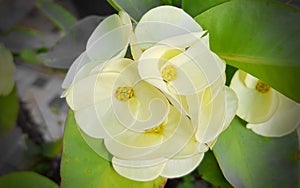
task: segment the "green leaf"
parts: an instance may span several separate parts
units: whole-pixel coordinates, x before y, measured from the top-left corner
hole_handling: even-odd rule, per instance
[[[6,32],[2,35],[0,35],[0,41],[4,43],[7,48],[13,52],[20,52],[25,49],[36,48],[40,48],[44,47],[44,35],[40,32],[39,31],[27,28],[18,27],[14,27]]]
[[[161,5],[161,0],[125,0],[127,1],[121,0],[106,0],[117,10],[123,10],[127,12],[132,18],[134,21],[138,22],[143,15],[149,10],[160,5]]]
[[[113,168],[110,162],[104,159],[94,152],[87,144],[81,134],[77,125],[75,121],[73,112],[70,110],[66,124],[64,134],[64,140],[62,162],[61,171],[62,183],[62,187],[71,187],[75,188],[90,187],[100,187],[107,188],[105,187],[123,188],[127,187],[140,188],[150,188],[161,187],[165,183],[166,179],[160,177],[154,181],[146,182],[139,182],[130,180],[123,177],[116,173]]]
[[[268,138],[260,136],[245,127],[246,122],[245,122],[237,117],[235,117],[230,126],[220,135],[216,144],[213,149],[213,151],[226,178],[234,187],[299,187],[299,160],[297,160],[298,142],[297,134],[294,133],[280,138]]]
[[[41,145],[41,151],[42,155],[46,157],[53,158],[57,156],[62,153],[62,138],[57,139],[56,141],[43,143],[43,145]]]
[[[11,52],[3,46],[0,43],[0,96],[5,96],[9,94],[13,89],[15,83],[13,75],[15,71],[16,68],[13,61],[13,57]]]
[[[209,32],[211,48],[215,52],[229,64],[245,71],[260,79],[275,89],[297,102],[300,102],[300,89],[299,85],[300,75],[300,55],[299,51],[300,47],[300,10],[286,5],[282,3],[270,0],[254,0],[250,1],[240,0],[234,0],[222,4],[213,8],[199,15],[195,19],[201,26]]]
[[[205,154],[203,161],[200,164],[198,168],[198,171],[201,176],[201,178],[209,182],[215,186],[217,187],[228,188],[232,187],[227,181],[223,175],[221,170],[215,157],[212,151],[207,151]]]
[[[23,49],[19,55],[19,59],[20,58],[24,61],[28,63],[35,63],[33,64],[37,63],[38,64],[43,62],[43,60],[39,58],[37,52],[35,50],[31,49],[24,49],[24,51]]]
[[[69,31],[71,27],[76,21],[77,19],[70,13],[65,9],[59,5],[55,3],[48,0],[39,0],[37,4],[37,7],[54,23],[57,27],[65,32]]]
[[[8,174],[0,177],[0,187],[7,188],[21,188],[19,187],[26,188],[58,188],[58,185],[51,180],[45,177],[33,172],[16,172],[14,173]]]
[[[211,8],[221,4],[230,0],[182,0],[182,9],[186,12],[193,17],[194,17],[202,13]]]
[[[9,95],[5,96],[0,96],[0,135],[2,135],[6,133],[14,126],[17,119],[19,107],[19,103],[17,94],[16,89],[15,87],[12,92]]]

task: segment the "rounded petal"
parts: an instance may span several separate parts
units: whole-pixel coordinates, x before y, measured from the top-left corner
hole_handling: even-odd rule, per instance
[[[235,92],[230,88],[226,86],[226,94],[225,92],[226,100],[226,118],[225,118],[223,130],[224,130],[229,126],[235,115],[238,108],[238,98]]]
[[[73,81],[75,77],[75,76],[82,67],[86,64],[92,62],[88,57],[86,54],[86,52],[83,52],[73,63],[69,69],[64,80],[62,84],[62,88],[69,88],[69,87]]]
[[[167,162],[162,172],[161,171],[161,176],[168,178],[175,178],[180,177],[186,175],[194,170],[200,163],[203,158],[204,154],[203,152],[192,157],[183,159],[172,159]]]
[[[115,110],[115,114],[118,118],[121,123],[126,127],[134,131],[141,132],[145,131],[146,129],[150,129],[155,127],[159,125],[164,121],[168,114],[169,110],[169,103],[167,99],[159,90],[148,83],[140,79],[137,69],[137,65],[138,64],[134,63],[125,70],[121,72],[116,83],[115,82],[114,91],[119,87],[125,86],[131,84],[134,93],[133,97],[126,102],[118,100],[117,98],[113,97],[113,107]],[[130,83],[123,83],[128,82]]]
[[[107,60],[114,58],[119,58],[124,56],[126,52],[132,30],[132,25],[128,14],[124,12],[120,12],[120,15],[114,15],[110,16],[101,22],[92,34],[87,43],[86,50],[87,55],[90,59],[104,62]]]
[[[198,32],[202,31],[201,26],[190,16],[181,9],[171,6],[159,6],[161,7],[154,8],[147,12],[141,19],[137,25],[135,30],[135,34],[137,39],[137,44],[142,46],[142,48],[147,48],[156,43],[162,40],[175,36],[189,33],[194,32]]]
[[[114,157],[112,160],[113,168],[121,175],[129,179],[135,180],[138,181],[150,181],[156,179],[161,173],[165,165],[165,163],[161,163],[157,164],[156,160],[146,161],[145,160],[141,161],[132,161],[119,159]]]
[[[198,129],[196,135],[197,140],[201,143],[205,143],[213,141],[221,132],[223,130],[225,119],[226,113],[225,88],[224,86],[223,91],[220,91],[218,95],[212,100],[211,99],[212,95],[210,92],[209,88],[205,91],[203,95],[201,100],[200,113],[198,125]],[[189,102],[192,106],[193,101]]]
[[[215,82],[222,76],[225,70],[225,63],[216,55],[207,48],[206,44],[201,39],[189,48],[184,52],[170,59],[162,68],[162,70],[167,66],[171,65],[175,67],[177,71],[177,75],[175,79],[167,83],[173,86],[181,95],[189,95],[197,93],[201,91]]]
[[[261,123],[266,121],[272,117],[275,111],[278,106],[278,94],[274,89],[270,88],[270,90],[265,93],[261,93],[257,91],[254,87],[258,81],[249,76],[248,78],[247,73],[240,70],[238,70],[234,75],[231,81],[230,87],[234,90],[238,97],[239,101],[239,106],[237,111],[237,115],[241,118],[250,123]]]
[[[295,102],[283,95],[279,93],[279,105],[277,109],[271,118],[267,121],[263,123],[255,124],[250,124],[252,123],[247,124],[247,128],[251,129],[256,133],[263,136],[274,137],[280,137],[288,134],[294,131],[300,124],[300,104],[299,104]]]

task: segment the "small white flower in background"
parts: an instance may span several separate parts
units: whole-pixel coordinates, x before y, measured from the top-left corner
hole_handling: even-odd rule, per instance
[[[239,69],[234,75],[231,81],[230,87],[235,91],[238,96],[239,100],[239,106],[237,111],[237,115],[244,120],[248,122],[247,128],[252,129],[256,133],[263,136],[276,137],[284,136],[292,132],[296,129],[300,122],[300,104],[293,101],[275,90],[265,83],[249,74]]]
[[[208,34],[187,14],[181,9],[169,6],[161,6],[147,12],[133,30],[129,16],[125,12],[105,18],[95,30],[88,41],[86,49],[75,61],[71,67],[62,86],[67,89],[64,94],[70,107],[74,111],[76,122],[85,135],[95,138],[104,139],[104,144],[108,152],[113,156],[111,160],[114,168],[119,174],[130,179],[141,181],[153,180],[159,176],[170,178],[184,176],[196,168],[201,161],[205,152],[215,143],[218,136],[229,124],[235,115],[237,107],[237,98],[234,92],[229,88],[225,87],[225,63],[209,49]],[[129,45],[131,55],[125,57]]]

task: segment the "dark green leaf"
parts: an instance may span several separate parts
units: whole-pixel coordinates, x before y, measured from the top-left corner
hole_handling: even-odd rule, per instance
[[[71,187],[75,188],[90,187],[100,187],[107,188],[105,187],[123,188],[127,187],[138,188],[157,188],[163,185],[167,181],[163,178],[159,178],[153,181],[147,182],[139,182],[130,180],[123,177],[117,174],[114,170],[110,162],[105,159],[101,157],[90,148],[85,141],[80,132],[78,127],[75,122],[74,115],[72,111],[70,111],[67,120],[65,129],[63,151],[61,171],[62,183],[62,187]]]
[[[295,133],[279,138],[268,138],[257,135],[253,132],[245,127],[246,122],[245,122],[237,117],[235,117],[230,126],[219,136],[218,140],[213,150],[226,179],[235,187],[299,187],[299,162],[297,159],[298,143],[298,139]]]
[[[0,96],[0,135],[9,131],[15,124],[17,117],[19,108],[19,104],[16,88],[14,88],[12,92],[9,95],[5,96]]]
[[[193,17],[194,17],[202,13],[211,8],[221,4],[225,2],[229,1],[231,0],[182,0],[182,6],[183,10],[187,12],[187,13]]]
[[[59,186],[49,179],[36,173],[32,172],[17,172],[9,174],[0,177],[0,187],[7,188],[59,188],[57,187]]]
[[[37,7],[54,23],[57,27],[67,33],[76,21],[77,19],[70,13],[65,9],[59,5],[55,3],[48,0],[39,0],[37,4]]]
[[[214,152],[208,151],[205,154],[204,158],[199,167],[198,166],[198,171],[202,178],[203,179],[209,182],[215,186],[217,187],[228,188],[232,187],[227,181],[224,177],[216,159],[213,153]]]
[[[149,10],[160,5],[161,5],[161,0],[125,0],[127,1],[121,0],[106,0],[117,10],[125,10],[134,20],[134,21],[138,22],[143,15]]]
[[[279,2],[268,0],[254,0],[250,1],[236,0],[221,4],[201,14],[194,19],[205,29],[209,31],[210,35],[210,42],[212,50],[214,51],[229,64],[245,71],[260,79],[275,89],[294,100],[300,103],[300,87],[298,86],[300,78],[300,34],[300,11],[296,9]]]
[[[62,153],[62,138],[59,139],[53,142],[47,142],[42,145],[41,146],[41,151],[43,156],[53,158],[57,156]]]

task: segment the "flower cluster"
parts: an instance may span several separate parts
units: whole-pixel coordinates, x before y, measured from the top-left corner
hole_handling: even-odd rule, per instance
[[[66,90],[64,94],[70,107],[74,112],[77,124],[86,136],[103,140],[105,148],[112,156],[111,160],[114,168],[119,174],[133,180],[144,181],[152,180],[160,176],[172,178],[186,175],[199,165],[205,152],[214,144],[218,136],[230,123],[236,113],[237,105],[237,97],[233,91],[225,86],[225,63],[209,49],[209,35],[187,14],[181,9],[169,6],[161,6],[148,11],[141,19],[134,28],[128,15],[124,12],[109,17],[102,21],[92,34],[87,43],[86,50],[75,60],[70,69],[63,84]]]

